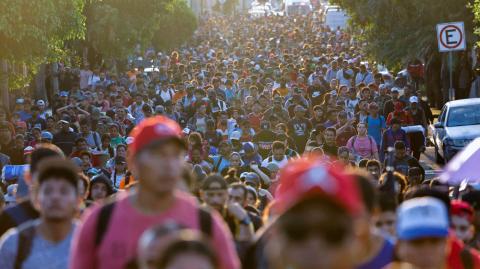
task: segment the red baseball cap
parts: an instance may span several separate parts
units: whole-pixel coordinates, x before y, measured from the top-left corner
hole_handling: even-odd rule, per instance
[[[294,160],[287,164],[280,172],[279,178],[280,184],[276,193],[276,208],[281,215],[295,205],[306,198],[314,196],[322,196],[330,199],[345,209],[352,215],[358,215],[363,210],[363,206],[355,178],[345,172],[343,166],[339,165],[328,164],[321,158],[314,156],[309,156]]]
[[[184,146],[184,142],[182,139],[182,130],[180,126],[174,121],[166,117],[162,116],[156,116],[145,119],[137,126],[133,129],[129,135],[133,140],[128,146],[128,152],[130,157],[134,156],[140,151],[146,147],[152,145],[153,143],[160,142],[171,139],[177,140],[180,144]]]
[[[450,214],[453,216],[457,216],[466,217],[470,221],[468,222],[473,222],[474,218],[474,210],[472,206],[466,202],[465,201],[457,200],[453,200],[451,201]]]

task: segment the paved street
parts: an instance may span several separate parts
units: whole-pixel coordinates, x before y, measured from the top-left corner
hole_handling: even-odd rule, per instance
[[[439,174],[442,167],[442,165],[437,164],[435,161],[434,151],[434,147],[427,147],[426,151],[421,155],[420,162],[424,169],[425,169],[426,175],[426,179],[430,179],[433,178]]]

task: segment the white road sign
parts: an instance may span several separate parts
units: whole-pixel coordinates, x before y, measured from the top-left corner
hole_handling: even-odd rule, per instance
[[[437,24],[437,36],[439,51],[442,52],[446,52],[464,50],[466,49],[466,39],[464,27],[464,22],[452,22],[448,23]]]

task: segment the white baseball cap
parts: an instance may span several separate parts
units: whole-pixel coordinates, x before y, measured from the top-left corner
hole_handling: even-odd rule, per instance
[[[438,199],[431,197],[424,197],[420,198],[416,198],[403,202],[397,210],[397,234],[399,239],[404,240],[412,240],[420,238],[429,238],[427,237],[443,238],[448,235],[449,223],[447,209],[443,202]]]
[[[230,140],[240,140],[241,136],[241,132],[239,131],[233,131],[231,135],[230,136]]]
[[[409,102],[412,103],[418,103],[418,101],[419,101],[417,96],[412,96],[409,98]]]
[[[38,100],[36,104],[38,105],[36,106],[44,106],[45,104],[46,103],[42,100]]]

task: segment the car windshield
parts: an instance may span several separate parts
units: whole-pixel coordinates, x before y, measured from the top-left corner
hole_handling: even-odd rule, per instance
[[[290,5],[292,6],[288,6],[288,13],[291,15],[301,15],[308,14],[310,10],[308,6],[306,5]]]
[[[455,107],[450,109],[447,123],[447,127],[465,126],[470,125],[476,125],[480,124],[480,109],[476,106],[472,106]]]

